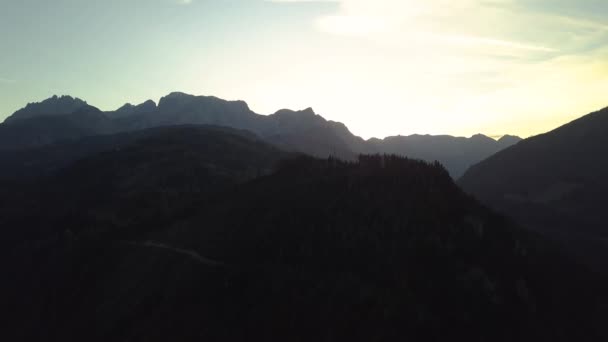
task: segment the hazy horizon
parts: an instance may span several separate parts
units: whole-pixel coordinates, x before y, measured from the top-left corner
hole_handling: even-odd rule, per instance
[[[469,138],[481,134],[498,141],[505,136],[515,136],[524,139],[537,135],[547,133],[562,126],[585,116],[590,113],[585,113],[561,123],[557,123],[557,126],[549,128],[545,131],[539,132],[535,134],[524,136],[509,132],[498,134],[491,134],[481,131],[466,135],[462,135],[446,133],[433,133],[417,132],[404,134],[402,133],[397,133],[393,135],[375,136],[365,136],[353,130],[349,127],[348,122],[340,122],[346,125],[351,133],[367,140],[375,138],[382,139],[397,136],[450,136],[458,138]],[[107,108],[103,108],[82,98],[68,94],[54,94],[44,99],[33,101],[33,103],[39,103],[50,98],[55,97],[69,96],[86,102],[89,105],[97,108],[104,112],[111,112],[119,109],[125,105],[131,105],[135,106],[147,101],[151,100],[157,105],[163,97],[173,93],[182,93],[198,97],[200,96],[207,97],[218,97],[212,94],[192,94],[179,91],[173,91],[156,98],[151,98],[138,102],[126,102],[116,107]],[[315,108],[311,107],[301,108],[288,108],[290,107],[281,108],[265,113],[257,112],[252,108],[249,102],[245,99],[236,98],[232,99],[223,99],[221,100],[232,101],[242,101],[246,103],[251,110],[257,114],[264,115],[271,115],[281,110],[301,111],[310,108],[317,114],[329,121],[336,121],[328,118],[324,113],[318,112]],[[27,106],[28,103],[24,103],[21,107],[15,110],[16,111]],[[5,120],[8,116],[1,118],[1,120]]]
[[[345,123],[352,132],[365,138],[417,134],[445,134],[468,137],[479,132],[491,136],[510,134],[524,137],[544,133],[585,114],[606,107],[605,91],[608,87],[608,26],[602,20],[608,12],[608,3],[600,1],[544,0],[444,1],[349,0],[333,1],[295,0],[240,0],[230,1],[178,0],[82,1],[66,0],[52,1],[28,0],[0,4],[0,44],[7,53],[0,62],[0,121],[29,102],[38,102],[55,94],[76,96],[103,110],[113,110],[128,102],[134,104],[157,99],[175,90],[246,101],[253,111],[267,115],[281,108],[300,109],[310,107],[327,119]]]

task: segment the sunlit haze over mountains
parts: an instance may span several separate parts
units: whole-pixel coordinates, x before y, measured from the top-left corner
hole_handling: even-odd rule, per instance
[[[29,102],[39,101],[55,94],[77,96],[104,110],[113,110],[127,102],[138,103],[175,91],[245,100],[255,112],[270,114],[281,108],[301,109],[311,107],[328,119],[344,122],[353,132],[366,138],[402,134],[447,134],[469,136],[476,133],[498,136],[508,133],[525,137],[548,131],[583,114],[605,106],[605,94],[608,87],[608,2],[601,0],[422,0],[347,0],[325,1],[303,0],[159,0],[58,1],[26,0],[0,3],[0,120]]]

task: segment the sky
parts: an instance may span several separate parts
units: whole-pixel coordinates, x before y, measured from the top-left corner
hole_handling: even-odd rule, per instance
[[[76,96],[103,110],[113,110],[128,102],[135,104],[176,91],[245,101],[257,113],[270,114],[282,108],[300,109],[312,107],[327,119],[344,122],[352,132],[365,138],[414,133],[468,136],[478,133],[490,135],[515,134],[525,137],[545,132],[585,114],[608,106],[608,0],[159,0],[0,0],[0,121],[29,102],[38,102],[55,94]]]

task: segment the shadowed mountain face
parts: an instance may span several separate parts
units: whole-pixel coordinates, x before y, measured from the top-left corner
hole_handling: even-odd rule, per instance
[[[608,188],[608,112],[608,108],[598,112],[590,114],[548,133],[528,139],[499,153],[472,167],[460,180],[460,184],[469,192],[532,228],[559,238],[580,253],[585,254],[589,260],[605,269],[608,246],[605,242],[608,237],[608,212],[605,207],[605,198]],[[602,258],[594,253],[601,253]]]
[[[215,97],[195,96],[179,93],[171,93],[160,100],[158,106],[151,100],[135,106],[127,104],[115,111],[103,113],[80,100],[69,97],[53,98],[38,104],[31,104],[9,117],[0,127],[0,150],[34,147],[60,141],[79,139],[83,137],[137,130],[161,126],[192,124],[215,125],[247,130],[285,150],[297,151],[321,157],[332,155],[353,160],[358,153],[393,153],[433,161],[437,160],[443,163],[454,177],[458,177],[469,166],[517,141],[514,137],[497,141],[480,135],[469,139],[444,136],[433,137],[428,136],[392,137],[383,140],[373,139],[366,141],[352,134],[344,124],[326,120],[309,108],[301,111],[281,110],[271,115],[259,115],[250,110],[244,101],[226,101]]]
[[[10,227],[2,241],[0,264],[11,276],[2,283],[4,316],[13,318],[5,332],[11,340],[247,341],[324,341],[467,340],[478,341],[601,340],[601,283],[540,240],[493,213],[459,190],[441,165],[395,157],[363,156],[356,162],[313,159],[282,152],[247,133],[228,129],[189,126],[152,129],[134,140],[114,145],[111,150],[95,154],[33,181],[23,180],[19,196],[0,188],[1,227]]]

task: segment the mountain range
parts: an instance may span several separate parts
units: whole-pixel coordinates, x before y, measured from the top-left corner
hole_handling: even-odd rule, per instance
[[[415,136],[364,140],[354,135],[342,124],[325,120],[311,109],[299,111],[282,110],[267,116],[253,113],[244,102],[174,93],[154,102],[104,112],[77,99],[59,96],[25,107],[0,124],[0,228],[0,266],[8,276],[0,284],[1,316],[10,318],[0,334],[7,340],[241,341],[248,339],[271,341],[392,341],[396,340],[441,341],[448,339],[474,341],[607,341],[605,318],[608,314],[604,260],[608,260],[603,202],[606,191],[608,109],[587,116],[546,134],[524,140],[509,136],[496,141],[480,134],[468,139],[445,136]],[[452,178],[476,162],[456,184]]]
[[[158,104],[150,100],[138,105],[127,104],[114,111],[103,112],[79,99],[66,96],[50,98],[39,103],[32,103],[8,117],[0,126],[0,150],[12,150],[44,146],[52,143],[78,139],[89,136],[126,132],[162,126],[193,124],[215,125],[250,131],[281,149],[300,152],[320,157],[335,156],[352,161],[359,153],[383,153],[404,155],[429,161],[439,160],[455,179],[461,176],[468,167],[503,149],[520,141],[518,137],[506,136],[497,141],[482,135],[465,138],[446,136],[399,136],[365,140],[351,133],[344,124],[324,119],[310,108],[300,111],[280,110],[270,115],[261,115],[253,112],[244,101],[228,101],[208,96],[194,96],[176,92],[161,98]]]

